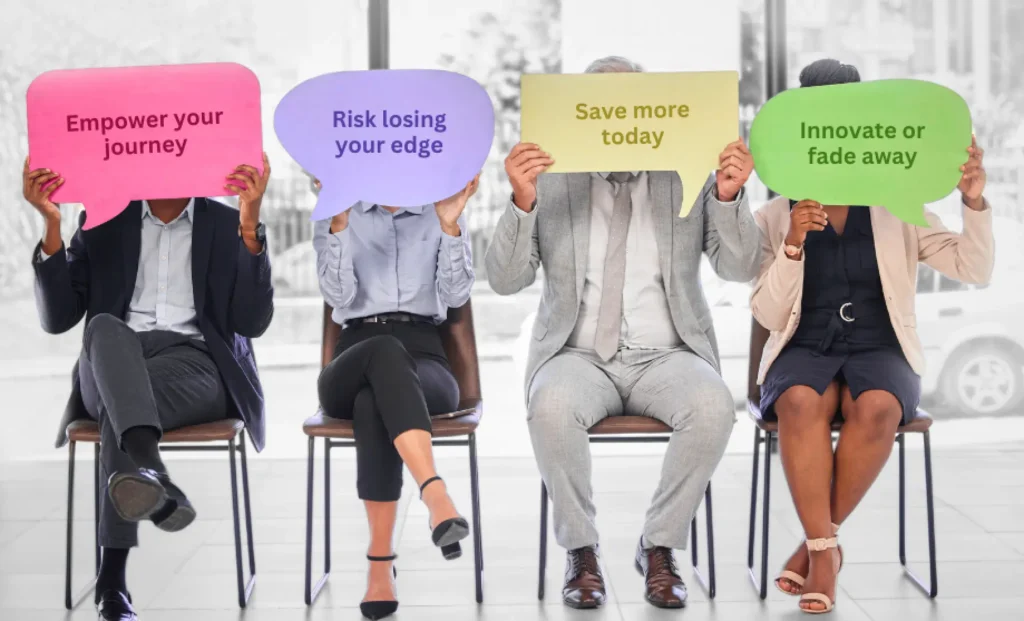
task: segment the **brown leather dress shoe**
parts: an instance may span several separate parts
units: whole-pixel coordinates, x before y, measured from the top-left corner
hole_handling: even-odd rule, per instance
[[[605,587],[595,547],[585,547],[568,551],[565,575],[565,582],[562,593],[563,601],[567,606],[577,609],[591,609],[596,608],[604,604],[606,599]]]
[[[683,608],[688,594],[684,583],[677,571],[672,550],[664,547],[655,547],[649,550],[644,549],[642,538],[636,553],[636,566],[638,570],[645,578],[645,597],[648,602],[659,608]]]

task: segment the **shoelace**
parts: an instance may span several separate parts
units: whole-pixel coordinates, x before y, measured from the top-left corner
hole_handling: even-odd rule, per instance
[[[673,583],[681,579],[677,571],[677,567],[672,552],[668,548],[660,547],[656,547],[649,554],[649,563],[648,580],[652,582],[669,582]]]
[[[593,548],[588,547],[572,551],[571,555],[572,561],[572,566],[574,579],[579,579],[584,573],[596,576],[600,576],[600,571],[597,556]]]

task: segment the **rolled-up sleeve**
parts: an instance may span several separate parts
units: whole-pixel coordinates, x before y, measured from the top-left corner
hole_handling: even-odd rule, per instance
[[[334,309],[344,308],[352,304],[356,296],[357,286],[352,257],[351,228],[335,233],[330,233],[330,219],[315,222],[313,242],[316,258],[319,287],[326,302]]]
[[[458,222],[461,232],[460,237],[453,237],[442,231],[437,260],[437,287],[440,298],[443,304],[450,308],[457,308],[463,306],[469,299],[475,279],[475,274],[473,269],[472,250],[469,232],[464,216],[460,216]]]

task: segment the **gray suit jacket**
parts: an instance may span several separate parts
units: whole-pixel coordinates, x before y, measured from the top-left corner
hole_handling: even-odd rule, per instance
[[[546,174],[539,177],[537,206],[524,219],[517,216],[511,201],[499,220],[485,258],[489,285],[501,296],[516,293],[534,282],[538,267],[544,266],[545,278],[528,357],[525,387],[527,393],[537,370],[564,347],[577,321],[587,268],[591,207],[590,173]],[[660,260],[673,324],[684,343],[717,370],[720,364],[711,315],[700,284],[700,256],[706,253],[717,275],[727,280],[745,282],[757,277],[760,254],[760,232],[750,211],[744,190],[734,203],[721,204],[714,196],[714,175],[709,178],[691,212],[684,218],[678,217],[682,199],[682,185],[677,172],[649,172],[649,178]]]

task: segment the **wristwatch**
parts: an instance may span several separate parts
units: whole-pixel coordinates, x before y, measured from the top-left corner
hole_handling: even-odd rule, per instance
[[[784,249],[785,254],[790,257],[794,258],[799,257],[802,251],[802,246],[797,246],[790,244],[785,244]]]
[[[257,242],[261,244],[265,243],[266,239],[266,227],[263,222],[259,222],[254,230],[253,237]],[[246,236],[242,229],[241,224],[239,227],[239,236],[244,239]]]

